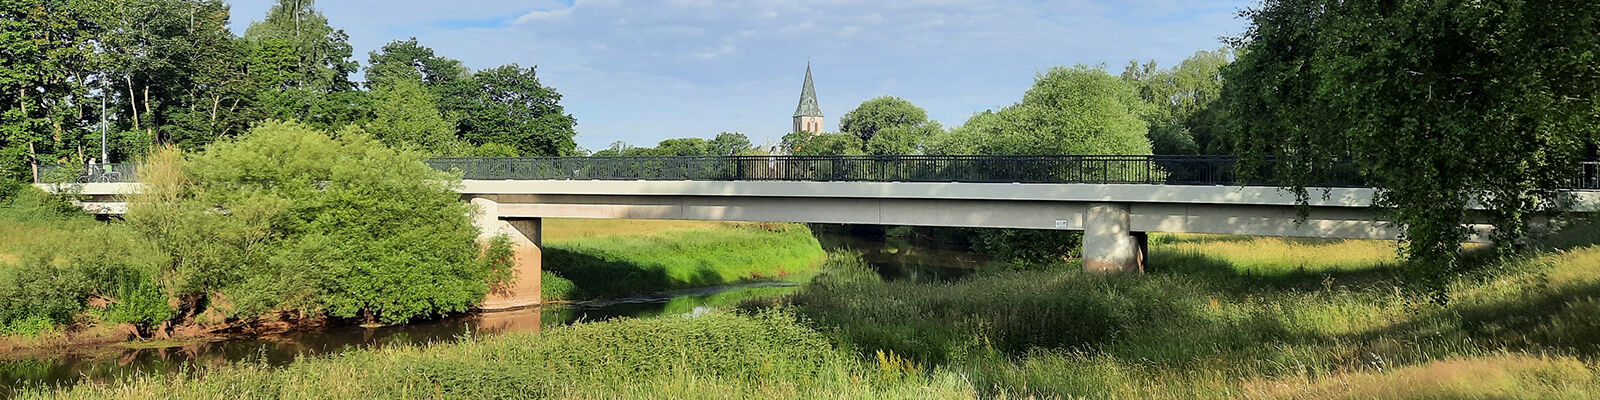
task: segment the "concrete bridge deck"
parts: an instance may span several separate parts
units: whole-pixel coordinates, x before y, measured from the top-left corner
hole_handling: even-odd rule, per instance
[[[754,221],[1069,230],[1083,231],[1084,269],[1108,271],[1143,271],[1147,232],[1159,232],[1393,240],[1401,233],[1370,206],[1376,190],[1359,187],[1314,187],[1302,221],[1294,195],[1277,187],[1222,185],[1234,181],[1222,158],[1171,159],[1158,156],[1046,157],[899,156],[895,157],[760,157],[445,159],[430,161],[437,168],[462,171],[466,178],[458,191],[481,212],[474,220],[485,239],[504,234],[518,245],[519,284],[486,300],[484,308],[508,308],[538,303],[539,250],[542,218],[616,218]],[[141,188],[136,182],[71,184],[85,197],[84,209],[103,215],[126,212],[122,197]],[[1600,212],[1600,190],[1574,190],[1562,193],[1561,206],[1570,212]],[[1576,189],[1600,185],[1599,175],[1588,162]],[[1473,242],[1487,240],[1491,225],[1471,224]],[[36,184],[47,190],[61,190],[58,184]],[[1027,166],[1036,166],[1046,174],[1034,174]]]

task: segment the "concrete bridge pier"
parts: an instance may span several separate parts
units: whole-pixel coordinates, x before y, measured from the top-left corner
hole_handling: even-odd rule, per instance
[[[1131,273],[1143,273],[1147,254],[1148,237],[1146,232],[1135,232],[1130,230],[1130,205],[1126,203],[1089,203],[1085,217],[1082,246],[1083,267],[1086,272]]]
[[[491,292],[485,298],[480,308],[486,311],[507,310],[539,305],[541,303],[542,247],[542,218],[504,218],[499,215],[499,203],[491,198],[475,197],[469,201],[477,208],[478,213],[474,218],[474,225],[480,229],[479,242],[484,243],[499,235],[506,235],[511,241],[514,252],[514,278],[512,284],[498,288],[491,288]]]

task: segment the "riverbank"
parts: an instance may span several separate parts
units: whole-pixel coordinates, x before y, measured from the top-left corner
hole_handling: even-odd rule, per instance
[[[948,282],[885,281],[855,255],[830,255],[825,271],[798,292],[778,300],[746,300],[737,310],[617,321],[547,329],[539,336],[513,334],[434,346],[404,346],[301,361],[279,369],[243,364],[206,369],[203,376],[146,376],[123,382],[86,384],[60,393],[33,393],[25,397],[102,398],[216,397],[223,393],[242,398],[377,396],[389,397],[774,398],[1027,398],[1591,398],[1600,393],[1600,370],[1593,361],[1600,346],[1600,300],[1600,225],[1584,224],[1545,241],[1539,250],[1501,260],[1484,257],[1448,287],[1452,302],[1440,306],[1399,282],[1393,243],[1206,236],[1153,236],[1151,275],[1108,276],[1058,270],[987,272]]]

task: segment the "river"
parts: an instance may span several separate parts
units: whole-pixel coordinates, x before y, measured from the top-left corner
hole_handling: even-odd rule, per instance
[[[624,317],[644,317],[701,313],[714,308],[730,306],[744,299],[780,295],[799,289],[799,283],[783,281],[760,281],[675,291],[636,297],[557,304],[512,311],[464,315],[403,325],[373,328],[341,326],[256,337],[220,338],[216,340],[175,342],[170,345],[132,343],[68,348],[54,353],[18,358],[0,357],[0,397],[8,397],[15,388],[71,385],[85,380],[104,381],[135,374],[166,374],[193,371],[196,367],[237,362],[254,362],[280,366],[301,357],[328,355],[356,349],[453,341],[471,335],[493,335],[507,332],[536,331],[549,327]],[[968,252],[927,247],[896,240],[868,240],[840,233],[817,233],[818,240],[828,252],[858,252],[885,280],[942,281],[957,279],[974,271],[982,260]]]

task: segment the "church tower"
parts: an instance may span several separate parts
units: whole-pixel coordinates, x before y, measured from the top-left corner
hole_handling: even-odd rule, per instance
[[[818,134],[824,130],[824,119],[817,100],[812,78],[810,65],[808,61],[802,92],[799,103],[793,117],[793,132],[807,131]]]

